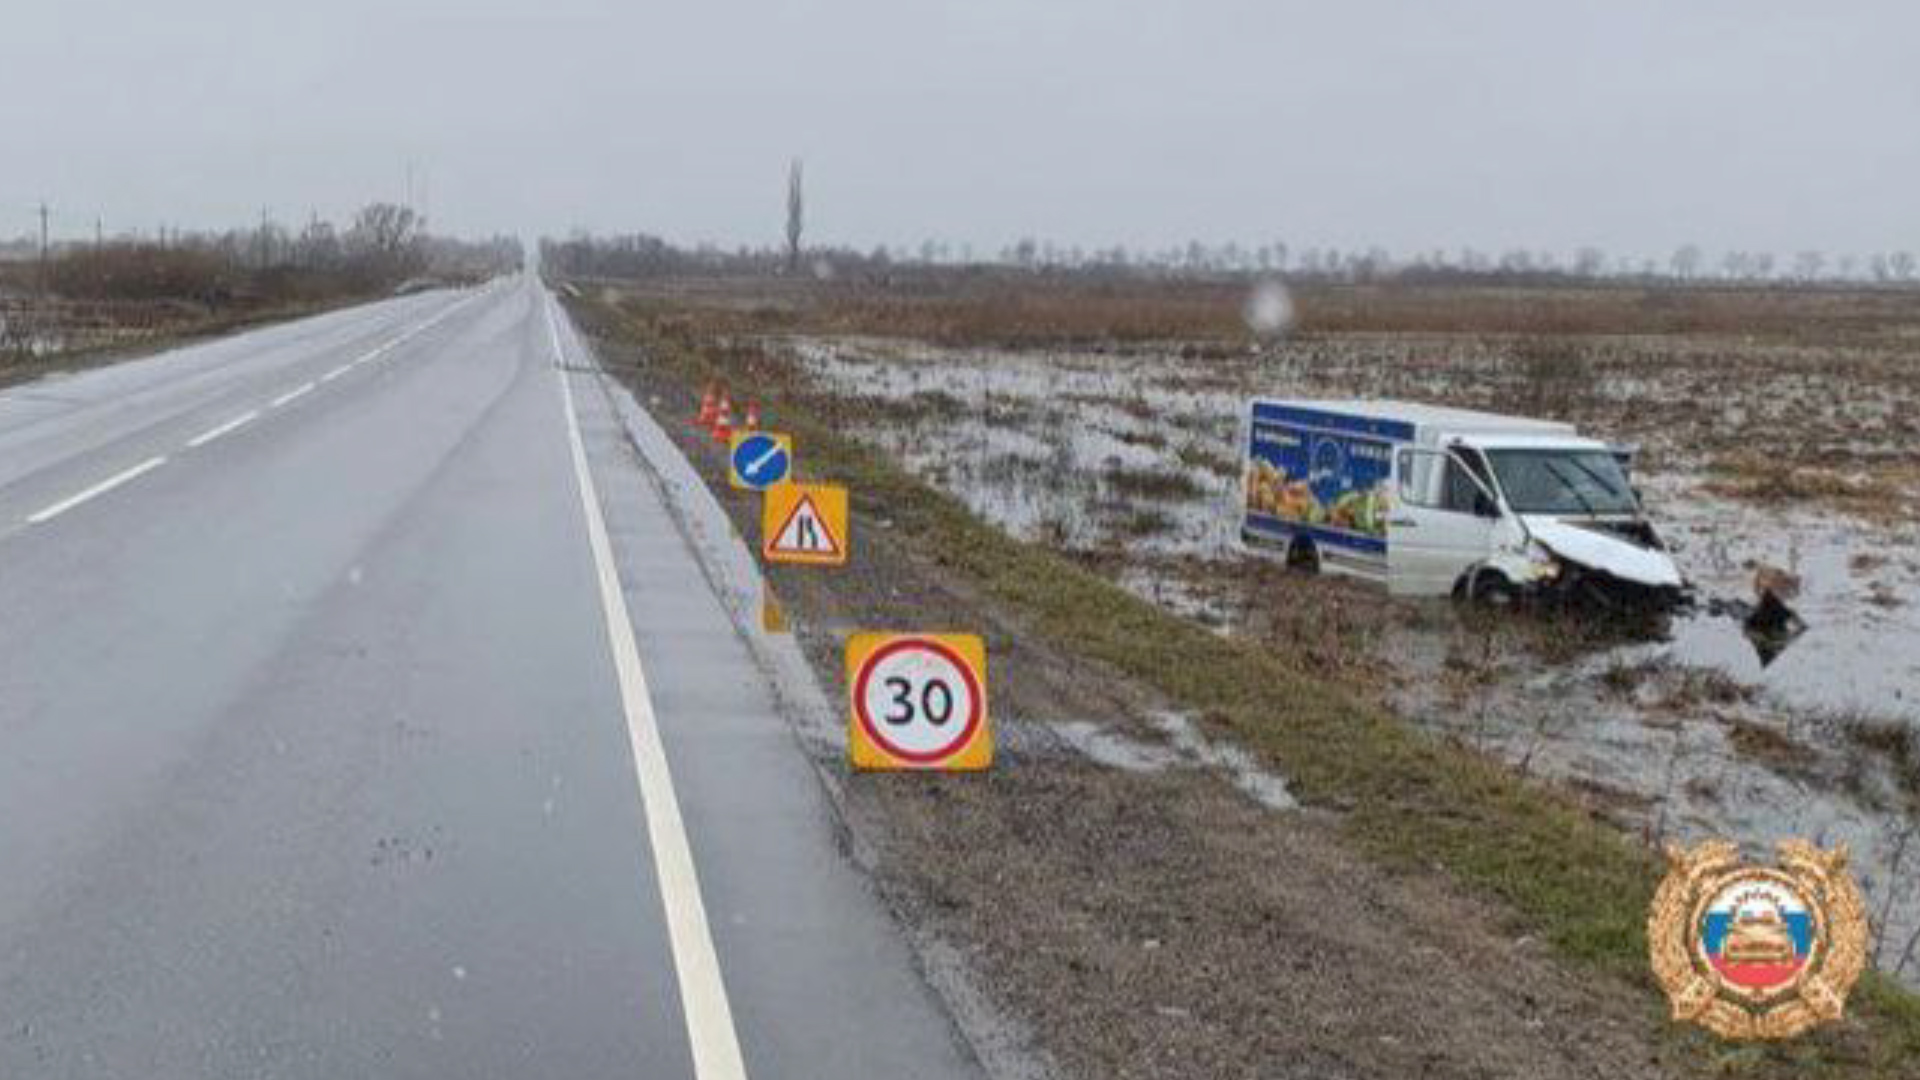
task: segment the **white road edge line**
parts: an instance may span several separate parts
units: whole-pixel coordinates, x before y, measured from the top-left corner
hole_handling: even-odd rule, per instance
[[[186,445],[190,448],[199,448],[237,430],[256,419],[260,414],[259,410],[250,410],[196,436],[189,440]]]
[[[353,364],[349,363],[341,365],[330,370],[321,377],[319,381],[323,383],[328,383],[348,373],[352,368]]]
[[[155,456],[144,461],[65,499],[44,508],[28,516],[27,523],[36,525],[41,524],[142,475],[164,464],[167,459],[163,456]]]
[[[310,381],[273,399],[268,407],[275,408],[282,407],[315,390],[315,383]]]
[[[571,448],[620,694],[626,716],[637,777],[697,1080],[746,1080],[746,1071],[689,844],[617,571],[602,508],[588,468],[584,445],[566,372],[557,371]],[[565,365],[551,300],[541,293],[555,359]]]

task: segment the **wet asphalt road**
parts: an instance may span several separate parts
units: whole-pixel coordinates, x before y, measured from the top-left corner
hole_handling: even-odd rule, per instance
[[[724,1080],[726,1054],[693,1052],[733,1037],[749,1077],[958,1077],[975,1071],[867,883],[839,852],[820,788],[682,538],[627,456],[592,377],[555,369],[548,297],[525,279],[394,300],[0,394],[0,1077],[664,1077]],[[647,816],[605,603],[571,448],[561,380],[569,380],[665,758],[684,831],[726,1008],[682,1004],[689,954],[684,895],[661,891],[660,815]]]

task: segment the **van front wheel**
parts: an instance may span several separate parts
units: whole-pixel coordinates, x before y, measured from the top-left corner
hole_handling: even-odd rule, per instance
[[[1468,598],[1477,604],[1497,608],[1510,608],[1516,606],[1519,599],[1519,591],[1507,577],[1496,570],[1483,568],[1473,575],[1466,590]]]

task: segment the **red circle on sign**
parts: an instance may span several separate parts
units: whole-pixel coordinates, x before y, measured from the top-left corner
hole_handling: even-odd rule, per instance
[[[924,638],[905,638],[890,642],[876,650],[863,661],[856,677],[853,693],[856,714],[862,729],[875,744],[890,755],[913,764],[933,764],[953,756],[969,744],[981,725],[984,709],[984,696],[971,666],[957,652],[940,642]],[[866,692],[870,678],[877,666],[887,658],[904,651],[926,651],[934,653],[958,671],[969,694],[969,715],[957,738],[943,748],[932,751],[916,751],[898,746],[879,731],[866,707]]]

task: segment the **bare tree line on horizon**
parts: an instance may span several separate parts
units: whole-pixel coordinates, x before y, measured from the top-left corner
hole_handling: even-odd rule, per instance
[[[1517,247],[1496,254],[1471,247],[1434,249],[1403,257],[1378,246],[1352,251],[1329,246],[1295,249],[1286,243],[1209,245],[1201,241],[1159,248],[1087,247],[1024,238],[985,255],[970,245],[927,239],[916,246],[880,245],[865,251],[847,247],[803,248],[800,242],[800,187],[797,161],[790,182],[788,231],[784,248],[704,244],[682,246],[645,232],[601,237],[578,230],[563,240],[543,240],[545,259],[566,272],[595,276],[643,276],[681,273],[808,274],[821,277],[920,268],[1002,267],[1037,272],[1075,271],[1149,275],[1261,276],[1357,283],[1400,281],[1662,282],[1697,284],[1914,284],[1920,265],[1912,251],[1892,250],[1862,256],[1805,250],[1784,258],[1770,251],[1729,250],[1712,259],[1699,245],[1683,244],[1666,257],[1612,256],[1597,246],[1582,246],[1569,255]]]
[[[263,282],[303,279],[308,290],[365,291],[390,286],[410,277],[433,273],[468,276],[496,273],[518,266],[522,256],[519,240],[503,235],[472,242],[430,234],[419,212],[397,203],[367,203],[341,227],[315,213],[297,227],[283,226],[265,214],[256,226],[196,232],[163,226],[150,233],[123,233],[109,237],[100,229],[90,241],[65,240],[43,246],[32,237],[0,249],[14,264],[41,263],[41,286],[58,296],[108,299],[207,298],[261,287]],[[0,274],[0,288],[5,288],[9,275]]]

